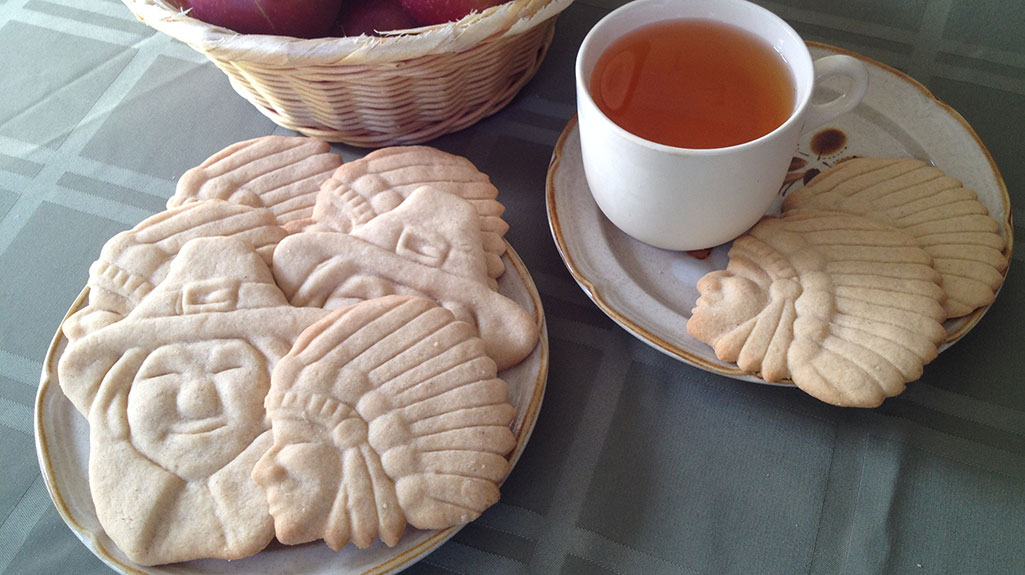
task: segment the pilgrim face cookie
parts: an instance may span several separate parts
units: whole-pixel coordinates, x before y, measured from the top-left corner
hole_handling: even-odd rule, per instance
[[[498,286],[494,281],[505,271],[501,257],[506,248],[503,237],[509,226],[502,218],[504,206],[496,200],[498,192],[486,174],[480,173],[468,159],[425,146],[399,146],[377,150],[360,159],[343,165],[323,185],[317,200],[311,224],[313,229],[349,233],[377,216],[393,209],[418,188],[426,186],[455,195],[469,202],[478,214],[480,235],[485,254],[485,263],[493,290]]]
[[[236,238],[216,237],[189,240],[173,261],[165,279],[123,319],[70,343],[57,366],[62,389],[90,423],[89,479],[97,516],[106,533],[130,559],[145,566],[208,557],[236,559],[261,551],[274,535],[265,495],[250,477],[253,466],[273,442],[262,403],[271,385],[271,370],[279,358],[285,355],[300,332],[325,314],[322,310],[293,308],[274,284],[266,265],[251,245]]]
[[[476,218],[473,209],[461,198],[430,187],[419,187],[394,208],[363,223],[349,234],[307,231],[291,235],[280,243],[275,254],[273,268],[275,279],[293,305],[334,309],[360,301],[391,294],[417,295],[435,300],[453,312],[457,318],[474,326],[486,344],[488,353],[502,369],[518,363],[532,351],[538,339],[538,328],[532,316],[520,305],[490,288],[486,269],[481,261],[480,232],[473,223]]]
[[[305,138],[261,138],[229,147],[183,177],[168,210],[109,240],[90,272],[90,303],[62,326],[69,340],[58,366],[60,387],[90,424],[89,484],[102,528],[131,560],[146,566],[202,558],[238,559],[259,552],[275,535],[286,545],[323,539],[333,548],[370,545],[376,538],[395,546],[407,526],[434,529],[467,523],[496,501],[515,441],[510,425],[516,415],[496,370],[518,363],[535,348],[541,330],[532,313],[497,291],[507,230],[493,185],[465,159],[422,147],[378,150],[349,171],[321,144]],[[334,178],[318,188],[314,210],[312,187],[330,166]]]
[[[261,351],[243,338],[165,344],[148,354],[141,364],[128,394],[127,417],[134,445],[145,457],[186,480],[199,480],[210,476],[229,462],[264,431],[263,392],[269,389],[269,367]],[[174,417],[167,416],[172,406],[176,413]],[[198,453],[207,453],[208,457],[193,457]]]
[[[923,365],[934,359],[946,332],[943,327],[945,296],[930,256],[908,234],[873,220],[844,213],[803,210],[775,218],[765,218],[732,244],[726,269],[707,274],[697,284],[700,296],[687,324],[688,333],[712,346],[719,359],[733,362],[771,382],[790,377],[798,387],[829,404],[872,407],[897,394],[921,375]]]
[[[180,178],[174,196],[166,203],[169,209],[197,199],[218,199],[245,206],[268,208],[280,225],[311,218],[319,188],[343,162],[341,157],[330,152],[330,144],[319,140],[303,137],[266,136],[233,144],[207,159],[201,165],[189,170]]]
[[[187,242],[195,238],[222,236],[234,237],[251,245],[263,260],[269,264],[274,247],[286,234],[266,209],[236,205],[218,200],[206,200],[189,203],[151,216],[130,230],[117,234],[105,243],[97,260],[90,266],[88,284],[90,292],[88,305],[68,318],[62,327],[64,333],[72,342],[99,328],[120,320],[133,310],[165,277],[173,259]]]
[[[388,295],[338,310],[308,328],[274,370],[266,404],[275,440],[253,470],[253,478],[266,492],[278,540],[290,545],[323,538],[333,550],[350,543],[366,548],[378,537],[391,547],[399,540],[407,524],[426,530],[467,523],[498,499],[498,484],[510,469],[505,456],[516,443],[509,426],[516,412],[507,401],[507,384],[496,376],[496,368],[473,329],[427,298]]]
[[[1006,240],[999,234],[999,225],[978,200],[976,193],[935,167],[915,159],[881,158],[857,158],[844,162],[818,175],[806,186],[790,194],[784,202],[784,210],[807,209],[841,211],[877,219],[914,236],[919,245],[932,256],[934,268],[942,275],[942,285],[948,296],[946,305],[949,317],[960,317],[993,302],[1007,268]]]

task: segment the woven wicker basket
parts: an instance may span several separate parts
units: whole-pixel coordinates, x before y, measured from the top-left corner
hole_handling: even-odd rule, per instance
[[[233,88],[276,124],[312,137],[363,147],[421,143],[468,126],[506,106],[537,71],[551,42],[556,18],[573,0],[514,0],[455,22],[381,37],[301,39],[266,35],[244,35],[188,17],[167,0],[122,0],[140,21],[198,50],[229,76]]]

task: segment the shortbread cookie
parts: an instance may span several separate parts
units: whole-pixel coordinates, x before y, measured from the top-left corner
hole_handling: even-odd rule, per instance
[[[999,232],[1000,226],[977,199],[976,193],[939,169],[919,160],[894,158],[857,158],[844,162],[818,175],[806,186],[790,194],[784,202],[784,211],[803,209],[842,211],[877,219],[908,233],[933,257],[934,266],[942,276],[942,285],[948,296],[947,305],[948,317],[960,317],[993,302],[1004,277],[1008,264],[1005,239]]]
[[[364,222],[349,233],[304,231],[285,238],[275,252],[273,271],[276,281],[293,305],[334,309],[359,301],[392,294],[416,295],[433,299],[453,312],[457,318],[474,326],[486,344],[488,353],[502,369],[518,363],[534,349],[538,336],[538,328],[531,314],[514,301],[489,288],[475,211],[464,199],[431,187],[419,187],[393,208]]]
[[[251,478],[252,468],[272,443],[263,403],[271,384],[271,368],[285,355],[300,332],[327,313],[321,310],[293,308],[274,284],[266,264],[250,245],[234,237],[211,237],[187,241],[171,264],[167,277],[122,320],[99,329],[68,345],[57,367],[62,390],[87,417],[90,427],[89,483],[98,518],[106,534],[132,561],[146,566],[209,557],[235,560],[258,552],[272,540],[274,531],[264,492]]]
[[[937,356],[937,345],[945,339],[944,293],[930,257],[910,235],[872,219],[845,213],[802,210],[763,220],[731,245],[728,268],[705,275],[697,284],[700,295],[686,329],[692,336],[711,345],[720,360],[732,362],[772,383],[789,377],[800,388],[829,404],[872,407],[904,390],[905,383],[920,378],[923,366]]]
[[[349,170],[320,143],[304,138],[261,138],[227,148],[184,176],[167,209],[108,241],[90,271],[88,304],[63,324],[68,343],[58,363],[59,385],[90,426],[89,482],[97,517],[114,544],[132,561],[146,566],[205,558],[238,559],[260,552],[275,536],[288,545],[322,538],[335,550],[347,545],[396,544],[407,527],[438,529],[466,523],[497,501],[516,439],[510,426],[516,415],[498,370],[516,365],[533,351],[541,334],[540,318],[497,291],[507,230],[495,187],[465,159],[424,147],[378,150]]]
[[[219,200],[205,200],[190,203],[158,213],[146,219],[130,230],[117,234],[105,243],[97,260],[90,266],[88,284],[89,290],[89,304],[68,319],[62,327],[64,334],[73,341],[99,328],[119,320],[129,313],[166,275],[172,260],[186,242],[198,237],[229,236],[239,238],[255,248],[257,253],[269,264],[275,244],[287,234],[268,210],[233,204]]]
[[[329,143],[304,137],[266,136],[233,144],[207,159],[201,165],[189,170],[180,178],[175,193],[166,204],[170,209],[196,199],[219,199],[246,206],[269,208],[280,225],[299,220],[306,220],[312,216],[316,196],[321,186],[343,162],[341,156],[331,153]]]
[[[475,211],[470,203],[457,196],[429,186],[423,186],[416,189],[392,209],[368,220],[352,230],[349,234],[403,257],[474,282],[487,284],[489,280],[483,241]]]
[[[501,218],[505,207],[496,200],[498,192],[486,174],[480,173],[468,159],[425,146],[385,147],[357,160],[344,164],[323,185],[315,207],[312,222],[316,230],[329,230],[349,233],[372,218],[396,207],[415,190],[425,185],[460,197],[470,202],[480,216],[479,222],[489,276],[495,281],[505,270],[501,257],[507,247],[503,239],[509,225]],[[497,284],[492,280],[491,287],[496,288]]]
[[[505,456],[516,443],[509,426],[516,412],[507,401],[507,384],[496,376],[496,367],[470,325],[456,320],[450,312],[421,297],[387,296],[338,310],[304,331],[290,352],[275,367],[266,404],[273,428],[274,444],[253,469],[253,477],[266,492],[278,540],[289,545],[323,538],[336,551],[351,542],[365,548],[378,537],[390,546],[396,545],[407,524],[427,530],[468,523],[499,498],[498,486],[510,469]]]

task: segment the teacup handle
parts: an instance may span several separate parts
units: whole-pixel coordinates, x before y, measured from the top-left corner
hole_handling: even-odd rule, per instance
[[[855,108],[862,99],[868,87],[868,70],[860,60],[850,56],[839,54],[835,54],[813,61],[816,86],[825,78],[836,76],[844,76],[850,79],[850,85],[846,91],[836,98],[826,103],[809,105],[803,129],[805,132],[817,127]]]

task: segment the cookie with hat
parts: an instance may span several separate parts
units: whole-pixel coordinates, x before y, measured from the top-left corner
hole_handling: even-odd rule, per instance
[[[517,303],[491,289],[478,222],[478,213],[465,199],[430,186],[419,186],[390,210],[369,218],[347,233],[308,230],[288,236],[279,245],[275,253],[272,269],[276,280],[293,305],[322,307],[331,309],[389,294],[415,295],[433,299],[454,313],[457,318],[474,326],[486,344],[488,353],[502,369],[516,364],[532,351],[538,340],[538,327],[533,316]]]
[[[199,237],[186,242],[170,264],[166,277],[121,320],[98,329],[69,344],[57,367],[62,389],[90,423],[89,481],[98,517],[108,535],[131,560],[144,565],[175,562],[202,557],[237,559],[260,551],[273,537],[273,525],[263,492],[250,477],[252,467],[272,442],[263,403],[270,386],[271,370],[303,330],[328,312],[318,309],[292,307],[274,283],[267,265],[251,244],[234,237]]]
[[[252,246],[263,260],[269,264],[274,247],[287,233],[277,223],[268,209],[233,204],[219,199],[192,202],[160,212],[147,218],[131,229],[117,234],[105,243],[98,258],[89,268],[89,304],[74,314],[62,326],[63,333],[71,340],[75,340],[98,328],[122,320],[167,275],[171,262],[186,243],[195,238],[221,236],[235,237]]]
[[[506,249],[504,237],[509,227],[502,217],[505,207],[497,199],[498,191],[487,175],[479,171],[469,159],[427,146],[394,146],[373,151],[362,158],[342,165],[322,185],[317,197],[312,218],[306,222],[290,222],[290,230],[303,229],[349,233],[371,219],[395,208],[419,188],[425,186],[462,198],[475,210],[490,287],[497,290],[497,279],[506,271],[501,258]]]

